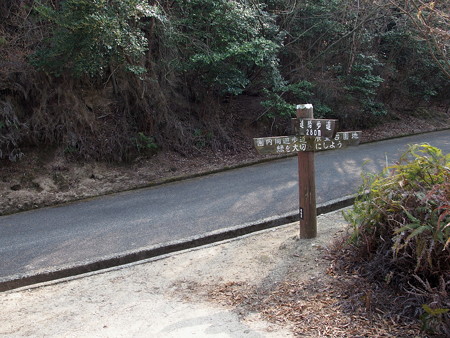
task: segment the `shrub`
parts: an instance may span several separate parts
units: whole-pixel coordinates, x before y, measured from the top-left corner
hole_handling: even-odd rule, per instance
[[[404,22],[403,26],[399,23],[396,28],[388,31],[380,35],[380,39],[379,52],[385,65],[384,69],[397,84],[395,93],[384,93],[386,99],[394,94],[407,99],[404,101],[410,101],[413,106],[419,102],[429,102],[433,97],[437,97],[448,92],[449,84],[449,79],[439,67],[438,62],[444,64],[446,60],[440,60],[436,61],[430,54],[426,44],[423,43],[423,39],[418,39],[413,31]],[[385,89],[392,91],[390,86]]]
[[[356,260],[365,267],[367,274],[401,288],[405,288],[416,295],[421,295],[421,300],[429,303],[422,309],[444,309],[436,312],[443,316],[436,330],[444,333],[444,326],[450,324],[445,309],[450,307],[449,289],[450,263],[450,155],[444,155],[440,149],[424,144],[411,146],[407,152],[403,154],[397,164],[387,168],[379,175],[366,175],[362,189],[365,193],[358,197],[352,210],[345,214],[353,229],[349,244],[355,251]]]
[[[238,95],[245,91],[254,82],[261,81],[263,86],[277,86],[282,80],[278,70],[279,66],[278,53],[283,43],[284,32],[280,32],[273,15],[265,11],[263,5],[255,2],[216,0],[200,0],[184,1],[176,0],[170,10],[171,22],[172,26],[168,33],[168,41],[179,53],[178,59],[173,61],[178,71],[182,71],[190,81],[190,86],[199,83],[203,92],[205,88],[221,95]]]
[[[311,91],[313,85],[307,81],[301,81],[296,83],[278,86],[271,91],[267,89],[263,91],[267,98],[260,103],[268,110],[267,117],[273,118],[277,115],[284,117],[295,117],[296,113],[296,103],[301,102],[310,102],[313,95]],[[291,96],[291,100],[287,100],[286,96]],[[291,103],[287,102],[291,101]]]
[[[344,88],[352,95],[356,97],[363,108],[364,112],[376,115],[382,115],[386,114],[382,103],[376,101],[377,89],[384,80],[380,76],[376,75],[375,68],[383,65],[373,56],[360,54],[356,56],[356,62],[352,65],[350,73],[341,77],[348,84]]]
[[[158,146],[155,142],[154,138],[150,136],[148,136],[144,133],[143,132],[139,132],[134,139],[135,144],[136,148],[139,153],[153,153],[157,151],[158,150]]]
[[[49,38],[46,45],[36,52],[32,59],[32,63],[40,69],[55,75],[60,75],[67,71],[73,75],[79,77],[86,75],[93,77],[107,75],[111,70],[122,69],[137,74],[142,74],[146,70],[140,64],[140,60],[144,55],[147,48],[147,40],[141,28],[142,24],[141,19],[147,17],[162,18],[157,7],[148,5],[147,1],[139,0],[114,0],[110,1],[100,0],[68,0],[61,2],[60,7],[45,5],[38,1],[34,8],[39,13],[40,17],[54,24],[54,32]]]

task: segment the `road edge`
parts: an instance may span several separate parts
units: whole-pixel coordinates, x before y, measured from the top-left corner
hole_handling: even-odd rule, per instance
[[[178,182],[202,177],[215,174],[233,170],[285,159],[297,156],[296,154],[289,154],[285,155],[266,155],[266,157],[253,160],[248,162],[231,165],[226,165],[217,169],[196,173],[165,178],[153,181],[124,190],[115,190],[88,197],[75,198],[69,201],[52,203],[39,205],[38,207],[25,208],[25,209],[13,212],[8,212],[0,213],[0,217],[31,211],[38,209],[51,208],[63,206],[97,199],[116,194],[124,193],[147,189]],[[414,136],[450,130],[450,128],[444,128],[435,130],[413,133],[409,133],[386,138],[363,142],[360,144],[367,144]]]
[[[287,213],[289,214],[278,215],[253,222],[218,230],[197,236],[193,236],[180,240],[138,249],[133,251],[128,251],[118,255],[101,257],[93,261],[89,261],[81,262],[77,264],[37,271],[29,274],[19,274],[0,278],[0,292],[10,291],[15,289],[56,280],[94,272],[129,264],[184,250],[192,249],[222,241],[232,239],[259,231],[281,226],[290,223],[298,221],[299,217],[298,213]],[[357,195],[349,195],[317,205],[317,215],[329,213],[344,208],[353,204]]]

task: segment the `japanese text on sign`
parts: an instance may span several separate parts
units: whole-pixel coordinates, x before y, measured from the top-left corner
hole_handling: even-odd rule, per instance
[[[314,138],[302,136],[284,136],[278,137],[256,138],[254,140],[254,144],[258,152],[262,154],[276,154],[291,153],[303,151],[321,151],[334,149],[338,149],[349,146],[358,145],[360,141],[361,131],[355,132],[342,132],[336,133],[336,136],[332,138],[326,138],[316,137]]]
[[[337,120],[327,119],[292,119],[292,122],[297,135],[301,136],[318,137],[334,137],[337,128]]]

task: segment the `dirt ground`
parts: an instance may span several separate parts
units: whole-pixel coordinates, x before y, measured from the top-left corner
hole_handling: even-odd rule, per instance
[[[418,324],[394,322],[381,308],[368,306],[365,301],[359,310],[348,311],[346,298],[337,280],[342,278],[334,274],[332,263],[327,257],[328,249],[336,239],[342,236],[347,226],[341,211],[318,216],[318,238],[311,240],[299,240],[298,235],[298,223],[295,223],[228,241],[102,272],[7,292],[0,294],[0,335],[11,337],[157,337],[213,336],[218,337],[289,337],[293,336],[312,337],[407,337],[420,336]]]
[[[0,160],[0,215],[92,197],[161,183],[166,181],[242,165],[254,163],[271,157],[258,155],[249,140],[248,144],[243,144],[241,148],[234,152],[213,152],[205,149],[202,154],[194,157],[187,157],[171,152],[161,152],[150,158],[138,158],[133,163],[123,164],[92,162],[77,162],[69,160],[60,149],[43,149],[39,151],[30,151],[24,150],[25,155],[19,162],[15,163]],[[416,133],[450,128],[450,109],[445,112],[425,117],[403,116],[398,120],[392,121],[363,132],[362,142],[367,142]]]

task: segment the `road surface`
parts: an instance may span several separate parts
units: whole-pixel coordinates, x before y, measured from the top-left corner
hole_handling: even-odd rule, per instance
[[[239,227],[257,223],[268,218],[275,218],[297,213],[298,207],[298,181],[297,159],[295,157],[265,163],[154,187],[112,195],[66,205],[41,209],[0,217],[0,283],[23,280],[24,284],[63,276],[52,273],[82,266],[92,270],[126,262],[117,258],[133,254],[132,260],[147,258],[138,254],[154,247],[162,248],[169,243],[182,243],[187,239],[201,237],[205,234],[219,232],[225,228]],[[361,182],[360,176],[363,170],[373,172],[381,170],[386,164],[394,162],[409,144],[426,142],[441,149],[446,153],[450,153],[450,131],[443,131],[383,141],[332,151],[316,153],[316,191],[318,204],[355,193]],[[29,276],[46,275],[43,279],[32,280]],[[99,261],[107,262],[102,266],[94,264]],[[73,269],[70,273],[79,273],[84,271]]]

